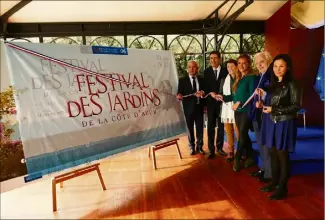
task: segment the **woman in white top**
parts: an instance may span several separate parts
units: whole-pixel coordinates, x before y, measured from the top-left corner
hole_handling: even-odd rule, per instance
[[[235,123],[234,111],[232,110],[233,102],[231,101],[232,102],[223,103],[222,105],[221,116],[221,122],[224,123],[224,127],[227,138],[227,142],[229,147],[229,152],[227,156],[227,162],[229,162],[233,161],[234,157],[234,145],[235,139],[234,135],[236,134],[236,138],[238,141],[238,134],[239,136],[238,130]],[[219,93],[223,95],[231,95],[232,91],[232,87],[236,80],[241,78],[240,73],[237,68],[237,61],[232,59],[231,59],[227,61],[227,69],[229,74],[227,76],[221,83],[220,89]]]

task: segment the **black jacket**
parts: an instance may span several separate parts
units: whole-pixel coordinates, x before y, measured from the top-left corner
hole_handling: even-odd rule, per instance
[[[288,120],[297,118],[297,114],[301,107],[301,90],[297,82],[295,81],[290,81],[289,83],[285,84],[278,83],[280,85],[271,90],[271,108],[272,106],[271,118],[274,122]]]
[[[221,79],[219,91],[217,94],[224,95],[223,93],[223,89],[226,78],[226,77],[222,79]],[[230,90],[232,94],[232,84],[230,84]],[[231,79],[229,80],[233,81],[232,77],[230,75]]]
[[[218,94],[219,94],[220,89],[221,85],[221,81],[225,79],[227,77],[228,73],[227,69],[221,67],[221,69],[217,80],[215,74],[212,67],[211,66],[206,69],[205,68],[204,74],[205,90],[204,90],[206,95],[210,93],[210,92],[214,92]],[[221,102],[218,102],[210,96],[208,96],[207,100],[207,104],[210,105],[220,105]]]
[[[179,79],[178,88],[178,94],[187,95],[195,93],[197,91],[194,91],[190,80],[189,76],[187,76]],[[182,99],[182,101],[184,113],[186,116],[192,114],[194,111],[195,106],[196,108],[197,102],[197,97],[195,96],[189,96],[191,97],[186,97]],[[197,75],[198,83],[199,83],[198,87],[199,91],[201,90],[205,91],[204,88],[204,82],[202,78],[198,76]],[[200,97],[200,102],[199,107],[202,107],[202,111],[203,111],[204,103],[204,99],[201,99]]]

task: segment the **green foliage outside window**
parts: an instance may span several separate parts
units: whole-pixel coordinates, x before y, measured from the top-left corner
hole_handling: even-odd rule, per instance
[[[202,35],[168,35],[168,49],[174,52],[175,56],[175,60],[179,77],[187,75],[186,68],[188,61],[193,60],[197,61],[199,68],[199,74],[203,74],[204,69],[203,60],[203,56]],[[225,35],[219,49],[222,55],[222,62],[224,63],[230,59],[236,59],[242,53],[247,53],[252,59],[254,54],[263,50],[264,48],[264,35],[244,34],[242,36],[242,42],[240,42],[240,34],[228,34],[230,35]],[[127,36],[127,46],[131,48],[144,49],[163,50],[164,40],[163,35],[159,35],[155,36]],[[86,41],[87,45],[99,45],[104,46],[125,47],[123,36],[114,36],[104,37],[106,36],[91,37],[87,36]],[[44,43],[75,44],[82,44],[82,37],[43,37]],[[206,35],[207,50],[206,57],[206,67],[209,67],[209,52],[215,48],[214,35]],[[218,36],[218,42],[222,37]],[[253,69],[256,69],[253,62]]]

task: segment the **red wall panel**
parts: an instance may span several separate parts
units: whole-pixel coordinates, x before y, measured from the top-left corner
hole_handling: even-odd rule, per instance
[[[289,44],[290,34],[290,23],[291,19],[290,15],[291,11],[291,1],[286,2],[281,8],[268,19],[265,24],[265,50],[269,51],[273,57],[280,53],[287,53],[289,52],[289,48],[290,42]]]
[[[290,48],[289,53],[292,58],[293,62],[294,70],[294,76],[299,82],[303,89],[303,99],[302,106],[307,110],[306,117],[307,125],[324,125],[324,105],[314,87],[320,61],[321,53],[324,46],[324,27],[316,29],[295,29],[291,30],[290,43]],[[302,121],[300,118],[300,125]]]
[[[294,71],[294,76],[299,82],[303,90],[303,99],[302,106],[307,110],[306,115],[307,126],[310,125],[320,125],[324,126],[324,103],[320,100],[319,96],[314,88],[316,77],[318,70],[322,49],[324,46],[324,27],[312,30],[306,29],[290,29],[290,25],[291,19],[290,15],[291,11],[291,1],[289,1],[281,7],[275,14],[266,21],[265,30],[265,49],[271,53],[273,57],[280,53],[289,53],[293,59]],[[299,119],[299,124],[302,124],[302,116]]]

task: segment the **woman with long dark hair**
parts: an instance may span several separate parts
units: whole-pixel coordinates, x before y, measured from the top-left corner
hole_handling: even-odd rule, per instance
[[[296,122],[297,114],[300,108],[301,90],[292,75],[293,67],[291,58],[286,54],[280,54],[275,57],[271,66],[271,82],[270,86],[267,90],[266,98],[263,105],[260,101],[255,107],[263,108],[264,116],[261,131],[261,143],[270,149],[271,162],[272,180],[270,184],[260,189],[260,191],[269,192],[275,191],[270,197],[271,200],[278,200],[286,197],[288,191],[287,187],[287,183],[289,179],[290,165],[289,152],[293,152],[295,148],[297,132]],[[259,89],[262,94],[266,91]]]

